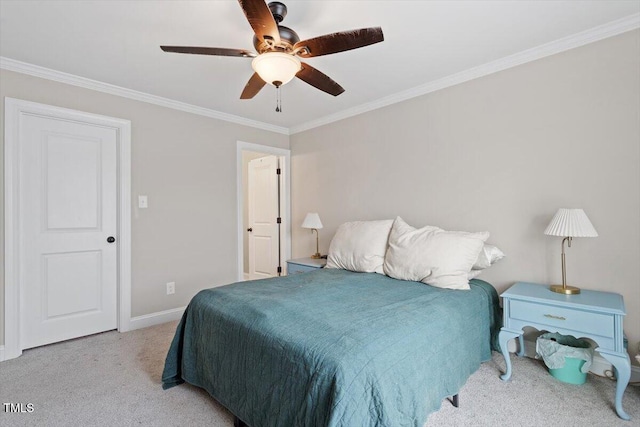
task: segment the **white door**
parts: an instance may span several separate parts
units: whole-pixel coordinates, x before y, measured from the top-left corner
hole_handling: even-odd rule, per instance
[[[21,165],[20,174],[20,217],[19,232],[21,241],[20,266],[21,284],[21,344],[24,349],[117,328],[117,241],[109,242],[117,238],[117,129],[91,124],[25,114],[20,123],[19,157]]]
[[[249,252],[249,276],[251,280],[276,276],[279,263],[279,245],[278,206],[279,177],[277,173],[278,167],[278,158],[274,155],[256,159],[249,162],[248,175],[248,222],[250,231],[248,240]]]

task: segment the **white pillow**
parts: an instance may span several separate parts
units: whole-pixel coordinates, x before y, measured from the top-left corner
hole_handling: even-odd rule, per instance
[[[452,231],[446,231],[434,226],[428,226],[418,229],[410,226],[399,217],[394,221],[389,238],[389,244],[384,264],[384,272],[391,277],[403,280],[420,281],[436,287],[454,289],[469,289],[468,275],[482,248],[485,240],[490,236],[488,232],[471,233]]]
[[[505,257],[505,255],[500,249],[493,245],[485,244],[479,254],[477,259],[472,268],[472,270],[482,270],[488,268],[496,262]]]
[[[496,246],[485,244],[471,270],[468,275],[468,279],[470,280],[477,277],[482,273],[484,269],[488,268],[496,262],[505,257],[505,254],[498,248]]]
[[[375,272],[384,275],[383,266],[389,234],[394,220],[378,220],[376,221],[357,221],[344,223],[338,229],[330,244],[327,260],[326,268],[342,269],[359,272]]]

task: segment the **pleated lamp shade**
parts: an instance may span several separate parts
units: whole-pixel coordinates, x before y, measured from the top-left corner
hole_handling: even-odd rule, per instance
[[[569,237],[597,237],[598,233],[597,232],[588,218],[583,209],[574,209],[560,208],[555,215],[543,233],[546,235]]]
[[[319,213],[308,213],[305,218],[301,226],[302,228],[315,229],[322,229],[323,225],[318,214]]]

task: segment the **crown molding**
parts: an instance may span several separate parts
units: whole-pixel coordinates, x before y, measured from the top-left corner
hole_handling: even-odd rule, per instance
[[[221,120],[277,133],[289,135],[289,128],[279,126],[205,108],[182,102],[110,84],[67,73],[27,63],[4,57],[0,57],[0,69],[16,72],[54,81],[113,95],[160,106],[185,112]]]
[[[446,77],[364,104],[291,127],[289,131],[291,135],[397,103],[433,92],[507,69],[588,44],[629,31],[640,28],[640,14],[635,14],[624,18],[532,48]]]

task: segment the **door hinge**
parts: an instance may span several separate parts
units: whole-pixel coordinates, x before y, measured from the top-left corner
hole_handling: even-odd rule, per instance
[[[278,217],[277,219],[277,223],[280,224],[281,224],[282,220],[281,221],[281,217]]]
[[[282,169],[278,168],[276,170],[277,175],[280,175],[281,174],[281,170]]]

